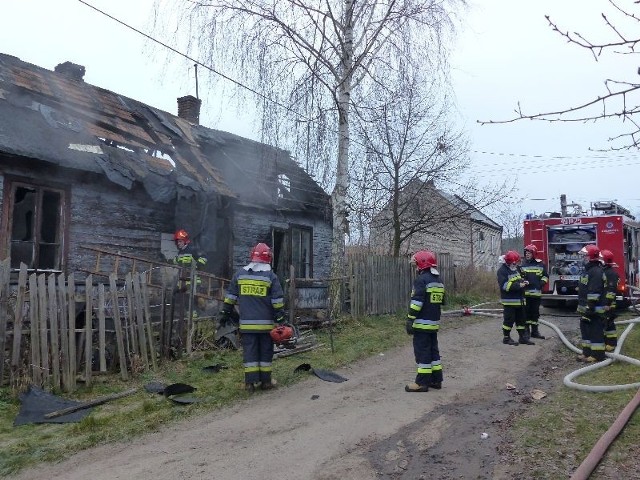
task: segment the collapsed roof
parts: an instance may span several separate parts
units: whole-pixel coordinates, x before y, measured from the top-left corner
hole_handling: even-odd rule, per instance
[[[111,181],[129,190],[135,182],[140,182],[154,201],[168,203],[179,194],[200,193],[235,198],[239,201],[270,208],[320,209],[325,211],[329,204],[329,197],[291,157],[286,151],[228,133],[207,128],[140,102],[83,82],[84,67],[67,62],[52,71],[25,62],[14,56],[0,54],[0,154],[36,159],[69,168],[103,174]]]

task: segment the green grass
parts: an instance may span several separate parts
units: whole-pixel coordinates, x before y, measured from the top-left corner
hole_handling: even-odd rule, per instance
[[[634,389],[602,393],[585,392],[562,385],[544,401],[533,404],[516,420],[511,435],[514,441],[513,451],[522,456],[522,464],[532,466],[531,479],[566,479],[577,468],[600,438],[608,429],[638,390]],[[638,446],[636,441],[640,436],[640,416],[636,413],[612,445],[603,460],[590,479],[595,480],[602,478],[602,471],[607,470],[618,473],[617,478],[631,478],[637,467]],[[611,365],[578,377],[575,382],[586,385],[614,385],[640,382],[640,368],[625,362],[616,362]],[[636,325],[624,343],[622,353],[636,359],[640,358],[640,325]],[[558,352],[557,361],[567,373],[582,366],[574,361],[575,353],[565,349]],[[623,326],[617,329],[622,334]]]

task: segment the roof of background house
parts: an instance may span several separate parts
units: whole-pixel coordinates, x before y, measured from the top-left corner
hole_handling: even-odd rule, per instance
[[[467,212],[469,217],[474,221],[482,223],[490,227],[498,230],[502,230],[502,226],[498,224],[478,209],[457,195],[453,195],[436,189],[440,195],[441,195],[459,209]]]
[[[60,65],[53,71],[27,63],[13,56],[0,53],[0,153],[50,162],[64,167],[104,174],[113,182],[129,189],[136,181],[143,184],[147,192],[155,201],[170,202],[178,191],[214,193],[252,203],[258,202],[265,207],[280,207],[285,198],[274,194],[274,188],[256,188],[256,184],[269,186],[265,179],[277,182],[278,175],[285,175],[290,181],[299,183],[299,187],[287,196],[292,208],[306,208],[320,203],[326,207],[329,197],[296,163],[286,151],[228,133],[207,128],[140,102],[87,83],[83,81],[84,67],[67,62]]]

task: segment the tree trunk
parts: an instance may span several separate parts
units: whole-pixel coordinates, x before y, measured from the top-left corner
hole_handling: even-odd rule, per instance
[[[338,152],[335,187],[331,195],[333,214],[332,266],[331,268],[332,278],[330,289],[330,315],[336,317],[342,310],[343,300],[343,289],[345,273],[345,237],[348,232],[348,217],[347,192],[349,184],[349,120],[350,94],[352,78],[353,52],[353,16],[354,0],[345,0],[345,16],[344,27],[345,42],[342,54],[341,69],[342,78],[338,86],[338,109],[339,121]]]

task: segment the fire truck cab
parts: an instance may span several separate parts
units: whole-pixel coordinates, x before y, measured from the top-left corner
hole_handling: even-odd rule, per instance
[[[628,210],[611,201],[592,202],[590,212],[585,211],[577,204],[566,205],[563,194],[561,198],[562,213],[549,213],[538,216],[528,215],[524,222],[524,245],[533,244],[538,248],[537,258],[544,262],[549,275],[549,281],[543,289],[542,302],[543,306],[576,306],[579,278],[584,268],[579,252],[586,244],[595,244],[602,250],[608,248],[613,254],[620,280],[618,288],[618,306],[624,308],[637,301],[639,276],[640,224]],[[575,207],[570,214],[567,207]]]

